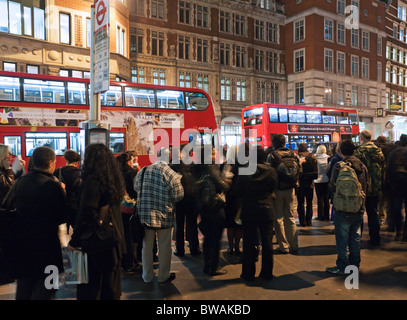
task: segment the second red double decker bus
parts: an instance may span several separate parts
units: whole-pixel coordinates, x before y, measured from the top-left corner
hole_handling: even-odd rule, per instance
[[[284,134],[287,139],[287,146],[293,150],[297,150],[300,143],[305,143],[310,151],[315,150],[318,145],[323,144],[330,147],[342,140],[347,139],[352,139],[357,142],[359,131],[359,124],[356,110],[340,109],[318,107],[296,106],[263,103],[246,107],[242,110],[242,136],[244,141],[249,141],[261,145],[264,149],[271,146],[272,137],[276,134]]]

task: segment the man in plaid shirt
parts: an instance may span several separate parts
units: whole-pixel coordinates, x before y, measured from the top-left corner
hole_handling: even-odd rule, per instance
[[[175,274],[170,272],[172,250],[171,249],[171,241],[172,229],[175,225],[175,203],[183,199],[184,195],[184,191],[181,182],[181,176],[171,169],[169,165],[170,159],[170,150],[167,148],[160,148],[158,155],[158,159],[155,163],[140,170],[135,179],[134,186],[138,194],[137,205],[138,214],[145,231],[142,253],[143,272],[142,277],[145,282],[151,282],[154,276],[153,265],[153,248],[155,236],[157,234],[159,253],[159,266],[158,279],[159,283],[170,282],[175,278]]]

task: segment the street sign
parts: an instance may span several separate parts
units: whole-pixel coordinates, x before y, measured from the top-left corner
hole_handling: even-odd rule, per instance
[[[96,0],[94,5],[95,9],[94,26],[94,74],[95,79],[94,92],[96,94],[108,90],[110,81],[109,74],[110,44],[109,19],[109,0]]]

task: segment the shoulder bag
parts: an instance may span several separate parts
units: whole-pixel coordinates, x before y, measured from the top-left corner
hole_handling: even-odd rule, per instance
[[[90,231],[83,234],[81,238],[82,246],[82,250],[88,253],[99,253],[110,250],[114,248],[118,245],[120,237],[120,233],[114,218],[114,214],[112,208],[110,204],[108,204],[102,207],[101,207]]]

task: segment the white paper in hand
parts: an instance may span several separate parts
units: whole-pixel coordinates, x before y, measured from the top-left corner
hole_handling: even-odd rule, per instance
[[[18,155],[15,159],[12,165],[12,169],[15,175],[16,174],[20,171],[23,170],[23,167],[20,161],[22,160],[20,159],[22,159],[20,155]]]

